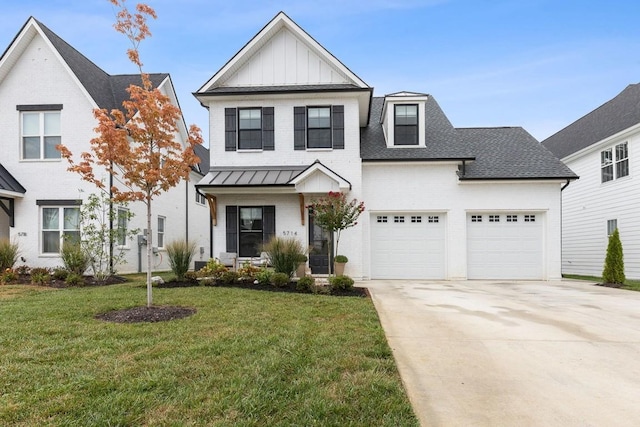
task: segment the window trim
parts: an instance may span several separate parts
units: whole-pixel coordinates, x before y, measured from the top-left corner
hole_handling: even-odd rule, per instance
[[[259,234],[262,244],[264,244],[264,206],[238,206],[238,257],[255,257],[260,255],[260,250],[258,247],[255,252],[249,255],[241,253],[242,249],[242,239],[243,235],[252,234]],[[243,230],[242,225],[242,211],[248,209],[252,210],[255,209],[260,209],[260,214],[261,228],[258,230],[250,229],[252,230]]]
[[[158,215],[157,217],[157,221],[156,226],[157,224],[156,233],[156,247],[159,249],[164,249],[166,233],[166,216]],[[162,220],[163,227],[162,225],[162,230],[161,232],[160,221]],[[162,235],[162,245],[160,245],[160,239]]]
[[[330,105],[319,105],[315,106],[306,106],[306,150],[326,150],[333,149],[333,138],[332,134],[333,124],[333,114],[332,109]],[[310,144],[311,140],[309,131],[313,129],[318,130],[323,130],[327,132],[329,136],[329,147],[311,147]],[[311,110],[328,110],[329,115],[328,118],[328,126],[317,127],[309,125],[312,118],[309,114]]]
[[[48,201],[38,200],[36,204],[39,208],[39,227],[38,237],[39,243],[39,256],[48,257],[59,257],[64,243],[64,237],[67,232],[78,232],[80,239],[82,235],[81,232],[80,204],[76,203],[69,203],[67,204],[55,202],[64,202],[64,200],[57,200]],[[58,252],[44,252],[45,239],[44,236],[45,231],[51,232],[55,230],[58,234]],[[54,209],[58,211],[58,223],[56,229],[44,229],[44,215],[45,209]],[[78,211],[78,221],[77,228],[71,229],[65,228],[65,209],[72,209]]]
[[[61,105],[36,105],[30,106],[18,105],[20,133],[19,144],[19,160],[26,162],[48,162],[52,161],[57,162],[62,160],[61,152],[54,148],[56,157],[46,157],[47,146],[46,137],[59,138],[56,146],[62,143],[62,120]],[[25,138],[35,138],[38,137],[38,148],[39,152],[38,157],[27,158],[25,155]],[[26,134],[25,129],[25,115],[37,115],[38,121],[38,134]],[[58,132],[49,134],[45,133],[45,119],[46,115],[57,115],[57,122]]]
[[[600,176],[601,184],[603,184],[630,176],[630,167],[629,162],[630,158],[628,141],[623,141],[600,151]],[[624,157],[619,157],[621,152],[624,154]],[[624,170],[625,174],[620,174],[621,170]]]
[[[263,151],[263,138],[262,134],[263,130],[263,111],[262,107],[238,107],[237,110],[237,150],[245,152],[248,151]],[[241,145],[242,139],[241,135],[243,130],[246,131],[257,131],[259,135],[260,147],[256,147],[244,148]],[[253,111],[259,113],[259,127],[252,127],[244,129],[241,126],[242,121],[241,114],[244,111]],[[247,119],[250,121],[256,120],[252,118]]]
[[[393,119],[393,125],[394,137],[393,146],[407,146],[411,147],[420,145],[419,117],[420,115],[419,108],[419,104],[415,103],[416,104],[410,103],[412,104],[399,103],[401,104],[394,104]],[[398,107],[415,107],[416,112],[415,117],[415,124],[398,124]],[[399,142],[398,132],[399,128],[415,128],[415,143],[405,143]]]
[[[118,240],[115,244],[120,248],[129,248],[129,240],[127,239],[127,235],[129,227],[129,216],[130,212],[129,209],[121,207],[117,207],[116,212],[116,228],[117,232],[116,237]],[[124,217],[124,232],[120,235],[120,219]],[[121,216],[121,212],[124,212],[123,216]],[[121,239],[125,242],[123,244]]]
[[[609,237],[614,233],[616,229],[618,229],[617,221],[617,217],[616,219],[611,219],[607,220],[607,237]]]

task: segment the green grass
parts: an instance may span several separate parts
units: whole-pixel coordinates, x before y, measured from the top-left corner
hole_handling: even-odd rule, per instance
[[[580,280],[593,281],[593,282],[602,283],[602,277],[593,276],[577,275],[564,274],[563,276],[564,278]],[[636,291],[640,291],[640,280],[631,280],[627,279],[624,285],[620,288]]]
[[[0,286],[0,425],[32,426],[37,425],[91,426],[157,425],[272,426],[414,426],[418,424],[405,394],[392,356],[371,301],[367,299],[264,292],[229,288],[206,287],[154,289],[154,304],[196,307],[198,313],[185,319],[157,323],[115,324],[93,319],[97,313],[141,305],[146,301],[143,281],[112,286],[55,290],[25,286]]]

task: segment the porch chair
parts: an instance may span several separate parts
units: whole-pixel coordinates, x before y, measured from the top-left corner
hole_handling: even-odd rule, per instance
[[[234,271],[238,270],[237,269],[237,253],[229,252],[221,252],[219,256],[219,262],[226,267],[230,268]]]
[[[268,267],[270,263],[269,257],[267,252],[261,252],[259,258],[252,258],[251,261],[251,265],[257,267]]]

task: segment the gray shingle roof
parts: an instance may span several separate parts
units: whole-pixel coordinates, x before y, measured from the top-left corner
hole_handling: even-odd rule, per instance
[[[530,134],[520,127],[496,128],[454,128],[449,121],[433,97],[429,96],[425,104],[426,116],[426,147],[405,148],[388,148],[382,131],[381,118],[384,98],[379,97],[373,98],[369,125],[361,130],[361,156],[364,162],[373,161],[427,161],[450,160],[467,160],[464,177],[460,172],[461,179],[573,179],[578,177],[548,150],[535,140]]]
[[[558,157],[563,158],[639,123],[640,123],[640,84],[631,84],[615,97],[545,140],[541,142]]]
[[[194,147],[194,151],[196,155],[201,159],[198,165],[198,170],[197,170],[200,174],[204,176],[209,171],[210,165],[210,153],[208,149],[200,144],[199,144]]]
[[[467,164],[464,176],[460,175],[460,179],[574,179],[578,177],[565,165],[526,131],[520,127],[498,128],[457,128],[457,132],[464,142],[476,155],[476,160]]]
[[[0,190],[9,191],[11,192],[25,194],[26,190],[4,167],[4,166],[0,164]]]
[[[36,20],[44,33],[87,91],[99,108],[104,108],[108,110],[117,109],[122,109],[122,101],[130,98],[126,90],[130,84],[141,85],[141,79],[139,74],[109,75],[43,24]],[[170,75],[164,73],[148,74],[155,88]]]

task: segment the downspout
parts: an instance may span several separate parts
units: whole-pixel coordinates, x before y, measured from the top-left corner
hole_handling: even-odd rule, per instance
[[[567,179],[567,182],[561,187],[560,202],[560,221],[561,219],[560,229],[561,233],[560,234],[560,247],[561,251],[560,255],[561,267],[561,279],[563,276],[562,272],[563,260],[563,249],[562,251],[563,245],[563,210],[562,195],[562,191],[566,188],[567,188],[571,181],[570,179]]]
[[[113,190],[112,192],[113,184],[113,172],[112,174],[113,166],[113,161],[110,162],[109,185],[109,270],[110,274],[114,274],[113,255],[114,248],[113,223],[114,223],[113,218],[114,214],[113,209],[114,209],[113,202]]]
[[[571,182],[571,180],[569,179],[568,178],[566,184],[565,184],[561,187],[561,191],[563,191]]]
[[[185,193],[185,208],[186,216],[185,227],[186,227],[185,234],[185,239],[187,244],[189,241],[189,184],[190,180],[188,180],[184,183],[186,184]]]

